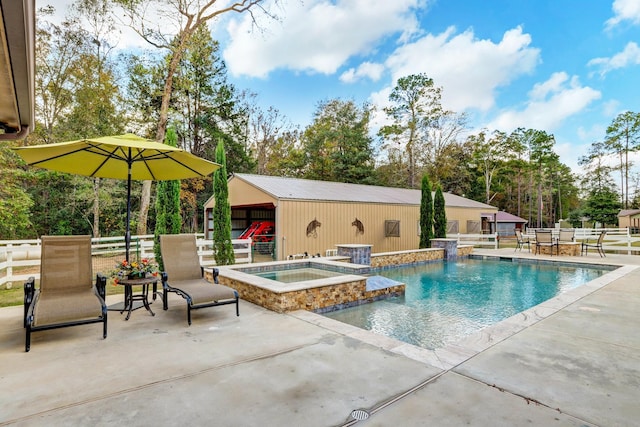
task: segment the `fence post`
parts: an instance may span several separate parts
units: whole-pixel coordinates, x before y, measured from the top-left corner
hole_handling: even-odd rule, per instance
[[[203,265],[203,256],[202,254],[203,250],[203,246],[207,245],[205,244],[207,243],[203,240],[199,240],[201,241],[197,242],[197,249],[199,260],[199,265]]]
[[[143,259],[148,258],[146,254],[145,247],[145,240],[144,238],[140,238],[139,240],[140,254],[140,259]]]
[[[11,278],[13,275],[13,266],[12,268],[13,260],[13,252],[11,248],[13,247],[13,244],[9,243],[8,245],[7,243],[7,254],[6,258],[7,264],[7,270],[6,277],[9,279],[6,284],[7,289],[10,289],[12,287],[12,283]]]

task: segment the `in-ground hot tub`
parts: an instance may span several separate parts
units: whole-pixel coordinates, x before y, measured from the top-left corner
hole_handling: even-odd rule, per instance
[[[378,276],[368,277],[370,266],[353,264],[325,259],[305,259],[299,260],[273,262],[254,264],[250,266],[219,266],[219,282],[239,291],[240,298],[277,312],[284,312],[302,309],[319,312],[328,311],[369,302],[388,297],[402,295],[404,291],[404,284]]]

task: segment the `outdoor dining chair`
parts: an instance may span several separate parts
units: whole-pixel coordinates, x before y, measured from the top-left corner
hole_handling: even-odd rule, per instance
[[[557,243],[554,239],[551,230],[536,230],[535,233],[535,254],[541,253],[540,251],[541,247],[549,247],[551,257],[553,254],[553,248],[556,247],[556,254],[558,254],[558,247]]]
[[[107,307],[105,303],[106,276],[98,274],[93,284],[91,248],[91,236],[85,236],[43,236],[42,240],[39,290],[35,288],[35,277],[30,277],[24,285],[24,326],[26,330],[25,351],[30,351],[31,333],[37,331],[95,323],[103,323],[103,338],[107,338]]]
[[[529,236],[524,236],[521,230],[519,229],[515,229],[515,233],[517,241],[516,244],[516,249],[513,251],[521,250],[524,246],[525,244],[528,248],[530,253],[531,249],[530,243],[531,243]]]
[[[559,243],[564,242],[573,242],[575,238],[575,230],[573,229],[561,229],[559,230],[558,241]]]
[[[218,284],[218,269],[213,269],[214,284],[204,279],[204,268],[200,265],[197,251],[196,238],[194,234],[177,234],[173,235],[160,235],[160,246],[164,270],[161,274],[163,306],[163,310],[168,310],[168,293],[173,292],[185,299],[187,304],[187,316],[188,324],[191,325],[191,310],[209,307],[231,304],[236,304],[236,315],[239,316],[239,295],[237,291],[224,285]]]
[[[596,248],[601,258],[602,257],[606,257],[605,253],[603,249],[603,242],[606,235],[606,231],[601,231],[596,242],[594,243],[589,243],[589,239],[583,242],[581,248],[581,254],[588,255],[588,248]]]

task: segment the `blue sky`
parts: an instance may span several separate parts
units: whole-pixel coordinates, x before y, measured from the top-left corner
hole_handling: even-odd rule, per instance
[[[294,123],[303,127],[310,123],[318,102],[334,97],[383,107],[397,79],[410,74],[424,73],[443,89],[443,103],[446,108],[469,114],[471,131],[484,128],[509,132],[517,127],[540,129],[555,134],[556,150],[564,163],[577,170],[577,159],[592,142],[602,140],[607,127],[618,114],[627,111],[640,112],[638,85],[640,77],[640,0],[282,0],[276,5],[271,0],[264,3],[278,20],[257,15],[258,29],[252,24],[249,15],[230,15],[213,25],[214,36],[220,40],[230,79],[239,89],[248,89],[258,94],[258,101],[263,107],[274,106]],[[69,0],[38,0],[39,6],[45,3],[68,4]]]

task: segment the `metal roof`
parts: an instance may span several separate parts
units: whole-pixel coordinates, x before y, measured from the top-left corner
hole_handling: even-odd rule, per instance
[[[421,190],[416,190],[357,184],[322,181],[261,175],[245,174],[233,174],[232,178],[240,179],[278,199],[291,200],[305,200],[368,203],[419,205],[421,200]],[[449,193],[443,193],[445,200],[445,205],[449,207],[475,208],[482,209],[497,209],[492,206]]]
[[[527,223],[528,221],[515,215],[509,213],[504,211],[497,211],[499,212],[485,213],[482,214],[483,217],[487,217],[498,222],[509,223]],[[493,218],[495,214],[496,218]]]
[[[640,213],[640,209],[629,209],[625,210],[621,210],[617,216],[620,217],[628,216],[632,216]]]

